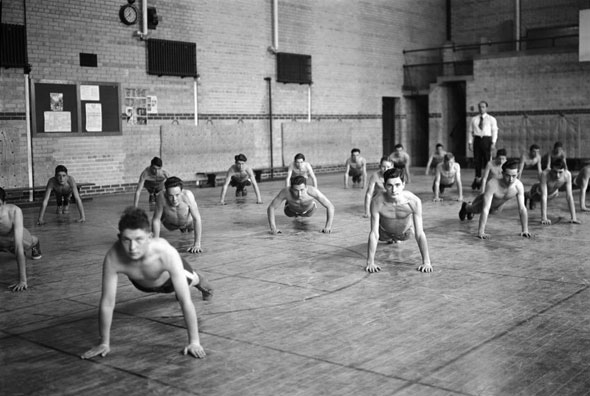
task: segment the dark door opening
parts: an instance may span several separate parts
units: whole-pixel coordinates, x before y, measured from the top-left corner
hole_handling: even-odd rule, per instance
[[[388,156],[392,152],[394,147],[396,143],[395,140],[396,136],[395,129],[395,112],[399,99],[394,97],[382,97],[382,132],[383,156]]]

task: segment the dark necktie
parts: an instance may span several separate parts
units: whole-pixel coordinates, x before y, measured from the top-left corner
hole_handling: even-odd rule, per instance
[[[479,129],[483,131],[484,123],[484,119],[482,114],[480,117],[478,128],[479,126]]]

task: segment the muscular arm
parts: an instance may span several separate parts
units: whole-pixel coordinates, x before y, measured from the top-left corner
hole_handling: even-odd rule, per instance
[[[293,172],[293,164],[290,164],[288,168],[288,171],[285,182],[286,182],[286,187],[290,187],[291,183],[291,179]]]
[[[76,202],[80,217],[79,222],[85,222],[85,215],[82,201],[80,195],[78,191],[77,185],[74,178],[70,176],[68,178],[68,183],[69,183]]]
[[[463,190],[461,176],[461,171],[460,166],[457,162],[455,165],[457,170],[456,171],[455,179],[456,179],[457,188],[458,196],[457,200],[460,201],[464,200],[463,199]]]
[[[136,189],[134,196],[134,207],[137,207],[139,203],[140,195],[144,185],[145,179],[145,170],[140,176]]]
[[[423,228],[422,211],[422,207],[420,199],[416,197],[411,203],[411,206],[413,210],[413,219],[415,230],[415,237],[421,253],[422,259],[422,265],[418,267],[418,270],[422,272],[432,272],[432,268],[430,260],[428,246],[426,237]]]
[[[198,253],[202,252],[201,245],[202,226],[202,222],[200,214],[197,203],[192,192],[187,190],[186,189],[186,194],[188,201],[189,210],[193,220],[194,243],[192,247],[188,249],[189,252],[194,253]]]
[[[374,264],[374,260],[379,238],[379,229],[380,215],[379,210],[382,203],[380,199],[376,199],[371,201],[370,207],[371,223],[370,233],[368,238],[367,257],[366,267],[365,270],[369,272],[377,272],[381,270],[380,267]]]
[[[590,178],[585,175],[584,176],[582,181],[582,185],[580,187],[580,207],[582,211],[589,211],[590,209],[587,208],[585,203],[586,199],[586,192],[588,185],[588,183]]]
[[[487,163],[482,176],[482,181],[481,190],[484,191],[489,177],[490,175],[491,167],[492,167],[490,163],[489,162]]]
[[[205,353],[200,343],[198,327],[197,316],[194,305],[192,301],[189,288],[186,279],[181,258],[177,251],[172,248],[170,251],[166,252],[167,256],[165,260],[167,262],[166,267],[168,271],[175,290],[176,296],[182,309],[185,323],[187,328],[188,338],[188,344],[183,351],[185,355],[188,353],[195,357],[201,358],[205,357]]]
[[[573,223],[580,224],[576,217],[575,205],[573,196],[572,187],[572,177],[571,172],[567,171],[566,172],[566,198],[570,212],[571,220],[570,218],[570,223]]]
[[[308,189],[309,195],[316,199],[320,204],[326,208],[327,212],[327,216],[325,227],[320,231],[323,233],[331,233],[332,224],[335,210],[334,206],[323,193],[316,189]]]
[[[50,178],[47,184],[42,204],[41,206],[37,224],[39,225],[43,225],[44,223],[44,217],[53,188],[53,178]]]
[[[525,164],[526,154],[522,154],[524,155],[521,155],[517,177],[519,179],[521,179]]]
[[[431,165],[434,158],[434,155],[430,157],[427,163],[425,171],[425,175],[429,175],[429,170]]]
[[[435,171],[434,188],[434,196],[433,201],[438,202],[436,201],[441,201],[439,194],[440,187],[441,173],[440,166],[437,166],[437,167]]]
[[[405,152],[406,162],[406,170],[407,178],[406,183],[410,183],[411,181],[410,169],[411,167],[411,160],[410,156],[406,153]]]
[[[231,177],[232,177],[234,173],[233,170],[233,166],[227,170],[225,181],[221,191],[220,200],[219,204],[225,204],[225,198],[227,191],[228,188],[231,181]]]
[[[105,357],[110,351],[110,333],[115,305],[118,279],[116,268],[116,264],[113,256],[110,251],[105,258],[103,264],[102,289],[99,311],[99,323],[100,343],[96,346],[84,353],[81,357],[83,359],[88,359],[98,355]]]
[[[282,202],[286,200],[286,192],[285,194],[286,189],[282,189],[279,193],[271,202],[267,210],[267,215],[271,234],[277,234],[282,232],[277,229],[275,219],[275,212],[280,206]]]
[[[17,292],[26,290],[28,286],[27,284],[26,261],[23,243],[24,228],[23,221],[23,217],[21,209],[15,206],[13,211],[8,215],[12,218],[13,224],[14,240],[15,252],[17,264],[19,279],[18,283],[9,286],[11,290]]]
[[[366,161],[363,157],[362,164],[362,183],[361,188],[364,189],[365,187],[367,175],[367,172]]]
[[[547,217],[547,203],[548,195],[547,176],[547,172],[543,172],[541,176],[540,182],[541,194],[541,223],[545,225],[551,225],[551,221]]]
[[[524,237],[530,238],[531,236],[528,230],[528,214],[525,203],[524,198],[525,193],[524,192],[524,188],[520,182],[517,187],[517,195],[516,197],[519,214],[521,225],[521,230],[522,230],[520,235]]]
[[[349,183],[348,181],[349,177],[350,165],[350,160],[348,159],[347,158],[345,166],[344,179],[344,187],[347,188],[349,187]]]
[[[310,178],[312,180],[313,186],[317,188],[318,186],[318,184],[317,179],[313,170],[312,166],[308,163],[307,165]]]

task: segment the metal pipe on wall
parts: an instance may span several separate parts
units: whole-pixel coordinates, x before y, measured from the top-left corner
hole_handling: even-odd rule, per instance
[[[198,84],[199,76],[197,76],[194,80],[194,125],[198,125]]]
[[[311,84],[309,84],[308,87],[308,117],[307,121],[310,122],[311,122]]]
[[[269,110],[269,123],[270,145],[270,160],[271,180],[274,179],[274,162],[273,139],[273,123],[272,102],[272,98],[271,77],[265,77],[264,79],[268,84]]]
[[[273,8],[273,47],[275,51],[278,51],[278,44],[279,46],[278,39],[278,0],[273,0],[272,6]]]
[[[521,18],[520,13],[520,0],[515,0],[515,30],[514,34],[515,34],[516,51],[520,51],[520,26],[521,22],[520,19]]]

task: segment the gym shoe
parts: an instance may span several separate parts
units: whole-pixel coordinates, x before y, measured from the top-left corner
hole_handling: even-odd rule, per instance
[[[474,217],[474,213],[472,212],[468,212],[466,218],[467,216],[467,220],[472,220]]]
[[[236,188],[236,191],[235,196],[238,197],[242,196],[243,194],[243,190],[240,188]]]
[[[242,191],[242,197],[243,197],[247,196],[247,190],[245,187]]]
[[[471,186],[472,190],[476,190],[477,188],[478,182],[477,184],[477,179],[476,177],[473,181],[473,182]]]
[[[37,260],[42,258],[42,255],[40,247],[40,243],[39,241],[34,245],[32,246],[31,251],[31,257],[33,260]]]
[[[69,204],[67,204],[63,206],[63,211],[62,213],[64,214],[68,214],[69,212]]]
[[[466,202],[463,202],[461,208],[459,212],[459,217],[461,221],[464,221],[466,217],[467,213],[467,212],[466,208],[467,204]]]

